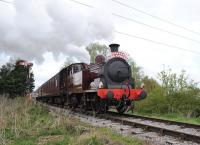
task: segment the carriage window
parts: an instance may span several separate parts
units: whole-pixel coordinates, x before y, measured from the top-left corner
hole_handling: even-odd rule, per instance
[[[76,64],[73,68],[73,73],[75,73],[79,70],[77,70],[77,67]]]
[[[70,74],[73,74],[73,70],[71,66],[70,70]]]
[[[57,79],[55,77],[55,84],[57,88]]]
[[[67,69],[67,75],[70,75],[70,69]]]
[[[67,75],[71,75],[72,73],[72,66],[70,66],[67,71]]]
[[[82,65],[80,64],[76,67],[78,67],[78,72],[81,71],[82,71]]]
[[[82,65],[80,64],[78,64],[74,66],[74,73],[76,73],[82,71]]]

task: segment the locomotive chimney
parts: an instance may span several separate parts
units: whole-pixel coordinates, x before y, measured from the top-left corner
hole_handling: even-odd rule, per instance
[[[120,45],[118,44],[110,44],[109,46],[111,50],[111,52],[118,52],[118,49]]]

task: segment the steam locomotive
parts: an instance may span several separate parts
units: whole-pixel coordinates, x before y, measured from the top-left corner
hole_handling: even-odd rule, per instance
[[[77,108],[78,107],[84,110],[92,110],[96,113],[100,113],[105,112],[110,108],[115,108],[119,113],[123,113],[131,108],[132,102],[140,100],[146,98],[147,94],[142,88],[138,89],[135,89],[135,82],[131,75],[131,70],[130,66],[124,58],[119,54],[123,54],[118,51],[119,45],[117,44],[111,44],[109,46],[111,50],[111,56],[108,60],[102,55],[97,55],[94,64],[78,63],[74,63],[63,69],[41,86],[34,92],[38,94],[37,95],[36,100],[51,103],[62,105],[62,106],[67,105],[73,108]]]

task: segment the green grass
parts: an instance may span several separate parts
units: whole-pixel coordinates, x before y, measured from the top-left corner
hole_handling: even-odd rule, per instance
[[[0,140],[0,144],[11,145],[106,145],[143,145],[148,143],[146,143],[131,137],[125,137],[118,134],[114,132],[107,128],[93,127],[87,124],[83,123],[78,120],[74,118],[70,118],[65,115],[60,111],[59,113],[54,113],[50,112],[46,107],[39,105],[33,104],[32,102],[28,102],[25,98],[20,98],[12,99],[0,98]]]
[[[200,117],[194,118],[193,117],[189,118],[188,118],[181,114],[174,114],[170,113],[166,114],[153,114],[149,113],[137,112],[132,113],[136,115],[141,115],[150,117],[163,119],[175,121],[189,123],[193,124],[197,124],[200,125]],[[130,112],[129,114],[131,114]]]

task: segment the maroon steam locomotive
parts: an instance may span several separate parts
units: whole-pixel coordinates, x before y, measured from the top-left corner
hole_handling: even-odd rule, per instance
[[[131,75],[131,70],[130,66],[124,58],[119,55],[118,49],[119,45],[117,44],[110,44],[111,53],[115,56],[107,60],[101,54],[96,57],[96,64],[76,63],[72,64],[67,67],[63,69],[41,86],[35,91],[37,94],[36,100],[50,103],[54,103],[62,105],[62,106],[67,105],[74,108],[79,107],[85,110],[91,109],[97,113],[104,112],[108,110],[111,106],[116,108],[119,113],[122,113],[126,111],[131,108],[132,102],[143,99],[147,96],[146,92],[142,89],[135,89],[135,84],[134,80]]]

